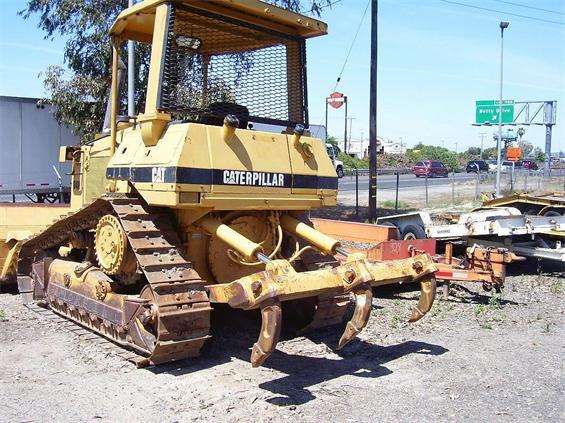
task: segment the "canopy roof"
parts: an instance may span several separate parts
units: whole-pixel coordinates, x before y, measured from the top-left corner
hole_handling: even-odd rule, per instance
[[[274,6],[258,0],[172,0],[172,3],[180,6],[184,5],[194,9],[223,16],[250,24],[258,27],[288,35],[308,38],[327,34],[327,25],[321,21]],[[166,3],[171,0],[144,0],[125,10],[118,16],[110,31],[110,35],[125,39],[151,43],[153,32],[156,8],[161,4]]]

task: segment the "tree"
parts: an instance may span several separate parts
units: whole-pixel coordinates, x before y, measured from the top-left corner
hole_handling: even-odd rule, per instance
[[[532,155],[535,161],[538,162],[545,162],[546,160],[546,156],[542,149],[538,147],[535,147],[533,150]]]
[[[34,14],[39,16],[39,28],[44,31],[46,39],[51,39],[57,35],[64,35],[67,39],[64,51],[64,61],[72,76],[66,77],[66,71],[58,66],[52,66],[46,69],[43,75],[47,97],[46,101],[51,102],[57,110],[56,117],[60,123],[72,126],[83,141],[92,139],[93,135],[101,129],[111,78],[110,66],[111,54],[108,32],[117,15],[128,6],[128,0],[82,0],[27,0],[26,7],[19,13],[26,19]],[[149,66],[149,46],[138,43],[135,60],[138,77],[136,81],[138,110],[140,108],[147,81]],[[323,8],[331,5],[331,0],[271,0],[270,3],[295,11],[309,12],[319,16]]]
[[[466,152],[466,155],[470,157],[473,157],[478,156],[481,154],[481,150],[480,147],[469,147]]]
[[[455,171],[459,170],[460,166],[457,154],[445,148],[437,146],[425,145],[420,143],[411,149],[407,150],[407,156],[411,162],[415,162],[425,160],[438,160],[444,163],[450,171]]]
[[[483,150],[482,157],[484,159],[496,159],[497,157],[497,148],[495,147],[491,147]]]
[[[341,150],[339,146],[337,138],[334,136],[328,136],[327,139],[327,143],[332,144],[334,147],[338,152],[339,153],[341,153]]]
[[[518,143],[519,147],[521,148],[522,152],[524,158],[529,156],[532,152],[534,148],[533,144],[526,140],[520,140]]]

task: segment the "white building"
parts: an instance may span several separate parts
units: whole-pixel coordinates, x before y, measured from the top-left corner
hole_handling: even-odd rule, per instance
[[[390,139],[386,140],[381,140],[381,145],[385,154],[405,154],[407,149],[405,145],[403,144],[402,139],[399,139],[399,141],[394,141]]]

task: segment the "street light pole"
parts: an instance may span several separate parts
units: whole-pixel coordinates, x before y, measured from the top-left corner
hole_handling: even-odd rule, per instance
[[[502,134],[502,123],[503,101],[503,53],[504,39],[503,37],[504,29],[508,28],[510,22],[501,21],[499,25],[500,29],[501,38],[500,59],[500,75],[499,98],[499,118],[498,129],[497,152],[497,161],[496,184],[496,196],[499,197],[500,193],[501,162]]]

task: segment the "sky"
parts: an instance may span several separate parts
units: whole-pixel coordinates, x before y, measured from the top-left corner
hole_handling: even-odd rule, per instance
[[[565,0],[453,0],[460,3],[506,12],[502,13],[476,9],[440,0],[379,0],[378,69],[378,136],[388,139],[402,140],[405,145],[412,146],[419,142],[444,146],[457,151],[480,145],[480,133],[485,133],[485,147],[494,146],[492,138],[493,129],[474,127],[475,101],[498,98],[500,56],[500,20],[510,21],[504,40],[504,98],[517,101],[557,100],[557,123],[553,130],[553,151],[565,150],[565,122],[563,118],[565,103]],[[348,95],[353,141],[368,137],[369,107],[370,9],[361,20],[368,0],[333,0],[335,4],[324,9],[321,19],[329,24],[329,35],[307,41],[310,124],[324,124],[325,98],[333,91],[338,76],[359,25],[360,29],[337,90]],[[40,73],[50,64],[63,64],[64,37],[44,40],[44,35],[37,27],[37,18],[24,19],[16,14],[25,6],[25,0],[0,0],[0,95],[39,97],[44,95]],[[329,109],[329,133],[342,139],[344,130],[344,117],[342,109]],[[543,149],[545,127],[531,126],[526,129],[526,139]],[[530,19],[523,16],[564,23],[560,24]],[[552,13],[532,8],[547,9]]]

